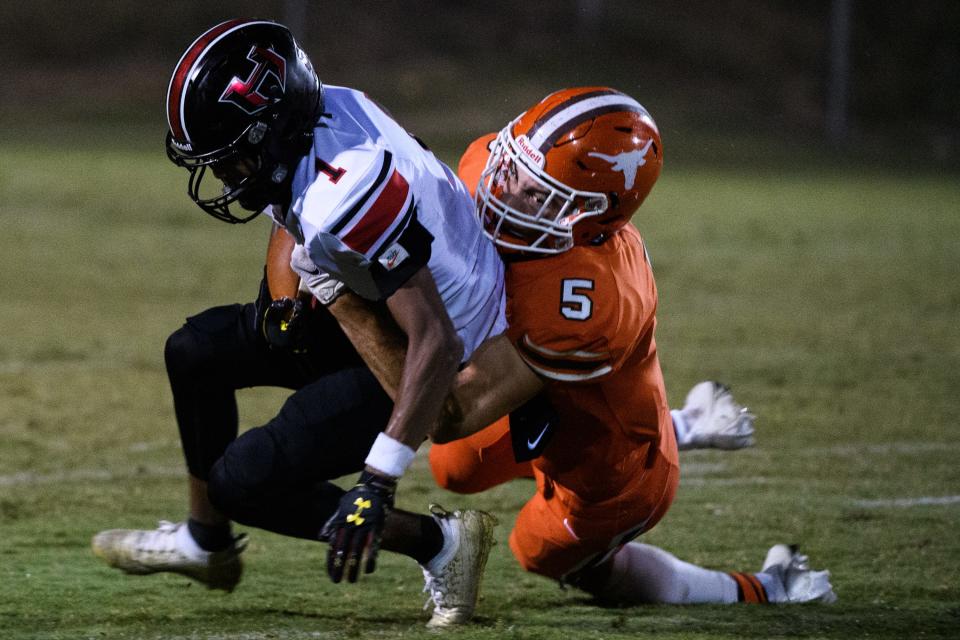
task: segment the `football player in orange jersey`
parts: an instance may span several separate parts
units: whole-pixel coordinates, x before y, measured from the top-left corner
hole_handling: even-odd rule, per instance
[[[655,525],[669,509],[679,481],[677,439],[711,414],[727,390],[711,382],[695,386],[683,411],[669,411],[654,338],[657,293],[649,259],[639,232],[628,223],[660,175],[664,155],[659,130],[648,112],[635,99],[607,87],[590,87],[554,92],[499,131],[475,141],[460,160],[459,175],[476,194],[478,214],[506,264],[508,339],[496,340],[462,373],[454,391],[462,421],[446,435],[436,434],[435,441],[458,437],[540,393],[548,410],[518,426],[501,421],[470,436],[431,448],[431,466],[439,485],[459,492],[475,492],[533,470],[537,491],[521,510],[510,536],[510,548],[526,570],[577,585],[598,597],[624,603],[791,602],[835,599],[827,572],[810,571],[805,557],[785,545],[774,545],[759,573],[727,573],[696,567],[652,546],[629,541]],[[524,449],[543,451],[532,463],[522,462]],[[478,366],[497,374],[485,375]]]

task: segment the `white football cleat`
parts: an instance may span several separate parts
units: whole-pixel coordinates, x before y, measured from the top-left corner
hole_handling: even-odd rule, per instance
[[[429,591],[430,597],[424,608],[432,602],[434,606],[433,614],[426,626],[431,629],[442,629],[466,623],[472,616],[477,603],[483,571],[493,544],[493,530],[498,521],[490,514],[482,511],[468,510],[448,512],[438,505],[430,505],[430,510],[443,532],[444,546],[440,553],[422,568],[425,580],[424,592]]]
[[[703,448],[714,448],[731,450],[749,447],[754,444],[754,426],[755,415],[734,400],[729,388],[725,385],[712,381],[703,381],[694,386],[687,395],[684,407],[679,412],[680,416],[677,420],[677,412],[673,410],[678,446],[680,450]]]
[[[796,545],[777,544],[770,548],[763,564],[762,572],[771,575],[782,583],[785,599],[779,601],[785,603],[800,603],[817,601],[825,603],[834,603],[837,597],[829,581],[830,575],[829,571],[816,571],[809,569],[808,556],[798,553]]]
[[[205,585],[210,589],[219,589],[231,592],[240,581],[243,569],[240,553],[246,548],[247,540],[245,533],[235,537],[231,545],[223,551],[209,552],[200,548],[193,539],[185,522],[175,523],[160,521],[157,530],[130,530],[118,529],[102,531],[94,536],[91,543],[94,554],[104,560],[111,566],[130,574],[143,575],[161,572],[170,572],[184,575]]]

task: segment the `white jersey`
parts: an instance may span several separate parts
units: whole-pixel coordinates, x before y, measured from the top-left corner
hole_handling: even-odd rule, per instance
[[[483,235],[469,192],[457,176],[363,93],[347,88],[326,86],[323,118],[315,131],[313,149],[298,165],[293,182],[293,200],[283,224],[305,249],[313,263],[359,295],[370,300],[385,300],[425,264],[429,268],[451,320],[464,345],[465,360],[482,341],[506,330],[504,268],[492,242]]]

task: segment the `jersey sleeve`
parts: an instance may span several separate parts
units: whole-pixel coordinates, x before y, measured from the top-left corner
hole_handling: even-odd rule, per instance
[[[471,196],[475,196],[476,189],[491,152],[491,148],[497,134],[491,133],[478,138],[470,145],[461,157],[458,167],[458,175],[468,188]]]
[[[602,269],[586,268],[567,259],[567,264],[514,288],[509,305],[509,333],[521,357],[534,372],[549,380],[565,383],[592,383],[601,381],[616,373],[650,332],[648,323],[653,322],[653,316],[635,308],[628,296],[624,296],[616,276]]]
[[[381,149],[374,153],[367,153],[363,163],[352,157],[337,158],[318,169],[317,178],[304,200],[301,221],[307,250],[316,266],[342,280],[346,286],[365,298],[379,300],[389,297],[418,270],[429,262],[433,237],[419,221],[417,214],[417,200],[411,176],[404,175],[390,150]],[[338,189],[338,183],[352,171],[355,175]]]
[[[584,383],[599,380],[615,371],[614,366],[618,359],[611,349],[608,341],[602,336],[590,336],[572,333],[566,334],[554,331],[546,332],[533,330],[522,334],[515,343],[520,356],[531,369],[540,376],[559,382],[574,383]]]

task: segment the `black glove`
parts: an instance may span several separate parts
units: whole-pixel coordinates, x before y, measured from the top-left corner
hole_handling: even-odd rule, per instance
[[[274,348],[299,352],[305,350],[303,341],[305,330],[305,310],[302,300],[283,297],[271,302],[266,308],[263,315],[262,328],[263,335],[268,344]]]
[[[393,508],[396,483],[394,479],[363,471],[356,485],[341,497],[337,511],[324,525],[319,538],[329,542],[327,561],[327,573],[335,584],[341,582],[346,568],[347,580],[352,583],[357,581],[360,563],[365,554],[365,574],[374,572],[382,532],[388,515]]]

